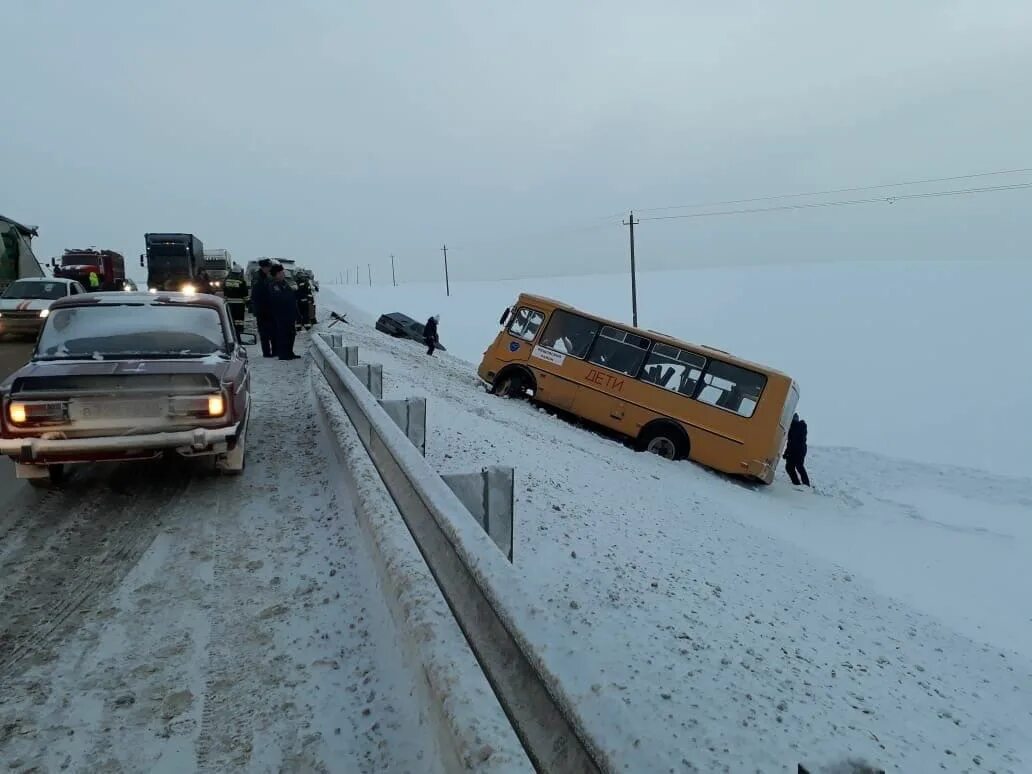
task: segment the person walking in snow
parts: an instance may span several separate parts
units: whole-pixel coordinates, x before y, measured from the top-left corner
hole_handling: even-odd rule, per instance
[[[793,417],[788,433],[786,449],[784,455],[786,463],[786,470],[793,484],[797,486],[801,483],[807,487],[811,486],[804,464],[807,451],[807,425],[796,412]]]
[[[439,315],[435,315],[429,318],[424,328],[424,341],[428,347],[427,355],[433,356],[435,349],[439,344],[438,326],[439,320]]]

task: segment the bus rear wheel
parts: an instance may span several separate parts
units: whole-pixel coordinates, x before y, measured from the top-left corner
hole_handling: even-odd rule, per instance
[[[638,438],[637,447],[639,451],[652,453],[669,460],[678,460],[688,455],[688,443],[685,435],[672,425],[659,425],[646,428]]]

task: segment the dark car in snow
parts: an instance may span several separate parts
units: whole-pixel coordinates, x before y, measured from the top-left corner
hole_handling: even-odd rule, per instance
[[[0,383],[0,453],[15,461],[17,475],[35,485],[57,483],[69,464],[146,459],[169,453],[198,458],[214,470],[237,474],[243,470],[246,432],[250,406],[250,375],[244,343],[254,343],[236,332],[223,299],[212,295],[122,292],[70,295],[52,303],[30,362]]]
[[[396,312],[381,315],[374,326],[377,330],[397,338],[405,338],[424,343],[424,324],[417,321],[401,313]],[[436,349],[447,351],[443,345],[437,344]]]

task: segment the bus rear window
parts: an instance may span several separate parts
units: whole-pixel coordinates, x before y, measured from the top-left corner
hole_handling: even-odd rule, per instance
[[[696,397],[700,401],[735,413],[745,417],[752,417],[766,383],[766,377],[758,373],[720,361],[712,360],[703,377],[702,388]]]

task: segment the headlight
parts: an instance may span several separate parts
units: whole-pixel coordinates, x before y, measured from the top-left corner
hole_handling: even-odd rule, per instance
[[[40,311],[39,316],[41,318],[47,318],[49,315],[49,308],[45,308]]]
[[[158,292],[157,288],[152,287],[148,289],[148,292],[151,293],[155,294]]]
[[[187,295],[192,295],[196,293],[196,289],[192,284],[187,284],[182,287],[181,292]]]

